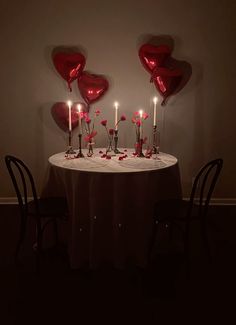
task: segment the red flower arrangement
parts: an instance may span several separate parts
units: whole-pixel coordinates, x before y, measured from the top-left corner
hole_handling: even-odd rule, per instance
[[[90,157],[93,155],[93,150],[92,146],[94,145],[93,140],[93,138],[97,135],[97,131],[94,130],[96,117],[100,115],[100,110],[98,109],[97,108],[94,112],[93,123],[92,120],[90,117],[88,112],[81,112],[80,115],[82,120],[83,118],[86,134],[87,134],[84,139],[88,144],[89,151],[87,155]]]
[[[148,137],[143,137],[143,122],[150,116],[146,113],[141,110],[139,112],[137,111],[135,112],[133,117],[132,118],[132,122],[135,126],[136,137],[135,152],[134,154],[139,156],[143,156],[142,151],[142,147],[145,142],[146,144],[147,138]]]
[[[108,129],[107,124],[107,120],[103,120],[101,121],[101,125],[103,125],[106,129],[106,130],[108,137],[109,143],[108,147],[106,151],[106,153],[113,150],[112,146],[113,140],[116,130],[115,130],[117,126],[121,121],[125,121],[126,120],[126,116],[125,115],[121,115],[120,119],[118,121],[115,125],[115,126],[114,130],[113,128]]]

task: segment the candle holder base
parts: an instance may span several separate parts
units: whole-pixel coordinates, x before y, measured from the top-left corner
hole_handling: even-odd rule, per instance
[[[146,156],[142,153],[144,152],[141,152],[136,155],[138,156],[136,157],[143,158]]]
[[[159,154],[159,147],[155,146],[153,146],[151,153],[154,154]]]
[[[78,135],[79,139],[79,150],[78,154],[74,157],[79,158],[84,158],[84,156],[82,152],[82,148],[81,143],[82,134],[80,134]]]
[[[76,154],[75,150],[71,147],[73,146],[69,146],[66,152],[64,153],[68,155],[71,154]]]
[[[121,152],[119,149],[115,148],[114,151],[115,154],[124,154],[124,152]]]
[[[82,152],[80,150],[77,155],[76,154],[75,158],[84,158],[84,156]]]

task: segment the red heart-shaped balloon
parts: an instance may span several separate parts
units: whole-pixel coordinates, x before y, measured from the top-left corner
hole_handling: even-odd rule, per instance
[[[80,53],[71,53],[59,52],[53,55],[53,59],[54,65],[59,74],[61,75],[63,79],[67,81],[69,90],[72,91],[71,84],[73,81],[79,77],[83,70],[86,62],[85,57]]]
[[[144,67],[148,72],[152,74],[155,69],[159,67],[163,66],[166,60],[171,54],[171,48],[167,45],[158,45],[158,46],[150,44],[145,44],[140,47],[139,52],[139,57]]]
[[[88,105],[100,99],[105,93],[108,90],[109,84],[105,77],[100,75],[91,74],[87,72],[83,72],[79,78],[78,79],[78,87],[81,95]]]
[[[177,68],[173,69],[165,68],[159,67],[161,68],[156,68],[152,75],[151,79],[154,83],[157,89],[164,99],[161,105],[165,105],[166,99],[170,96],[177,92],[182,81],[183,77],[183,73],[181,69]]]
[[[51,113],[53,118],[56,123],[63,131],[68,132],[69,130],[69,109],[67,103],[62,102],[58,102],[53,105],[51,109]],[[86,104],[77,102],[78,103],[73,103],[72,107],[71,108],[71,122],[72,130],[78,126],[78,110],[77,106],[79,103],[82,107],[82,111],[87,111],[87,107]]]

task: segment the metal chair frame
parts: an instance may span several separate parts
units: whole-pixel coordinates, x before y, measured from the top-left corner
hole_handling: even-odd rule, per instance
[[[40,205],[41,201],[38,197],[34,180],[30,170],[23,161],[16,157],[9,155],[5,155],[5,162],[9,173],[17,196],[21,219],[19,237],[16,248],[15,253],[15,261],[17,264],[20,250],[26,235],[27,218],[31,215],[35,217],[36,223],[36,244],[34,245],[34,249],[36,253],[36,267],[38,271],[40,262],[39,260],[42,249],[42,241],[43,233],[47,225],[52,222],[54,228],[56,243],[58,242],[57,224],[55,216],[51,216],[46,214],[42,215],[40,211]],[[29,203],[33,203],[34,207],[34,213],[29,211]],[[32,191],[33,201],[29,196],[29,191]],[[42,224],[42,216],[47,220]],[[60,212],[64,215],[64,211]],[[17,173],[19,177],[17,179]],[[61,215],[57,217],[63,217]]]
[[[223,160],[220,158],[209,162],[202,167],[197,174],[194,180],[189,201],[179,200],[168,200],[157,202],[155,207],[153,231],[149,251],[149,260],[150,258],[157,235],[159,224],[164,223],[169,230],[170,240],[172,239],[173,233],[173,228],[175,226],[183,232],[184,252],[186,259],[188,265],[189,263],[189,244],[190,222],[193,220],[200,220],[201,228],[202,239],[210,262],[212,260],[207,230],[207,217],[209,205],[212,195],[221,171],[223,164]],[[185,205],[186,209],[186,214],[182,216],[176,215],[162,215],[158,214],[158,205],[160,208],[160,204],[167,205],[173,204],[174,201],[180,205]],[[198,188],[200,190],[200,194],[198,198],[196,196]],[[178,225],[183,224],[185,225],[184,229]],[[197,210],[197,215],[192,213]]]

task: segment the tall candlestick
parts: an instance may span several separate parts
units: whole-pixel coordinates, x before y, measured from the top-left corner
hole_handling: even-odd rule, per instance
[[[114,103],[115,109],[115,130],[118,130],[118,124],[117,126],[118,120],[118,106],[119,106],[118,102],[116,102]]]
[[[142,131],[143,133],[142,128],[142,124],[143,110],[139,110],[140,122],[140,138],[141,140],[143,136]]]
[[[76,107],[78,107],[79,121],[79,135],[82,135],[82,131],[81,120],[81,113],[80,115],[81,111],[81,106],[79,103],[78,106]]]
[[[71,109],[72,103],[69,99],[69,101],[67,101],[68,108],[69,120],[69,131],[73,130],[72,129],[71,116]]]
[[[153,110],[153,126],[156,126],[157,124],[156,118],[157,116],[157,109],[156,105],[157,107],[158,98],[156,97],[154,97],[153,100],[154,105]]]

